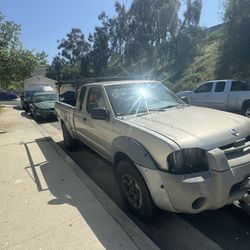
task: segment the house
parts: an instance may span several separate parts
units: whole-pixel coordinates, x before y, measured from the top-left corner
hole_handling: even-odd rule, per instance
[[[55,92],[56,90],[56,84],[55,86],[56,81],[46,77],[42,75],[36,75],[23,81],[24,87],[24,89],[30,89],[39,87],[48,86],[52,87],[54,90]]]

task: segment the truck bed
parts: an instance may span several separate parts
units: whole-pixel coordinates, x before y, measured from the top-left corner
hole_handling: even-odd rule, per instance
[[[75,134],[75,130],[74,119],[75,106],[68,104],[63,102],[57,101],[55,107],[56,112],[58,119],[64,121],[65,124],[69,131]]]

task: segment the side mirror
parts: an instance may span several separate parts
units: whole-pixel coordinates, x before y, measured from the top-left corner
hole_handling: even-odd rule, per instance
[[[107,112],[105,108],[92,108],[91,111],[91,117],[92,119],[101,120],[109,120],[109,113]]]
[[[188,104],[188,100],[186,96],[182,96],[184,97],[181,97],[181,100],[187,104]]]

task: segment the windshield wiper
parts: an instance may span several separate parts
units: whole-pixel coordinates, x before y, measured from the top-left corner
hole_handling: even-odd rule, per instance
[[[167,109],[180,106],[180,104],[176,105],[170,105],[158,108],[154,108],[148,110],[150,111],[165,111]]]

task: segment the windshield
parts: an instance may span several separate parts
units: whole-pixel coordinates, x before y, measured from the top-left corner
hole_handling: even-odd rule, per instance
[[[35,97],[34,102],[36,103],[50,101],[56,101],[58,98],[56,94],[47,94],[45,95],[39,95]]]
[[[32,97],[35,93],[39,92],[39,90],[28,90],[24,92],[24,97]]]
[[[175,107],[180,105],[184,105],[184,103],[166,87],[162,83],[156,82],[145,83],[141,83],[114,85],[107,86],[105,87],[107,91],[112,107],[116,116],[122,116],[141,113],[147,113],[151,111],[163,111],[168,108]]]

